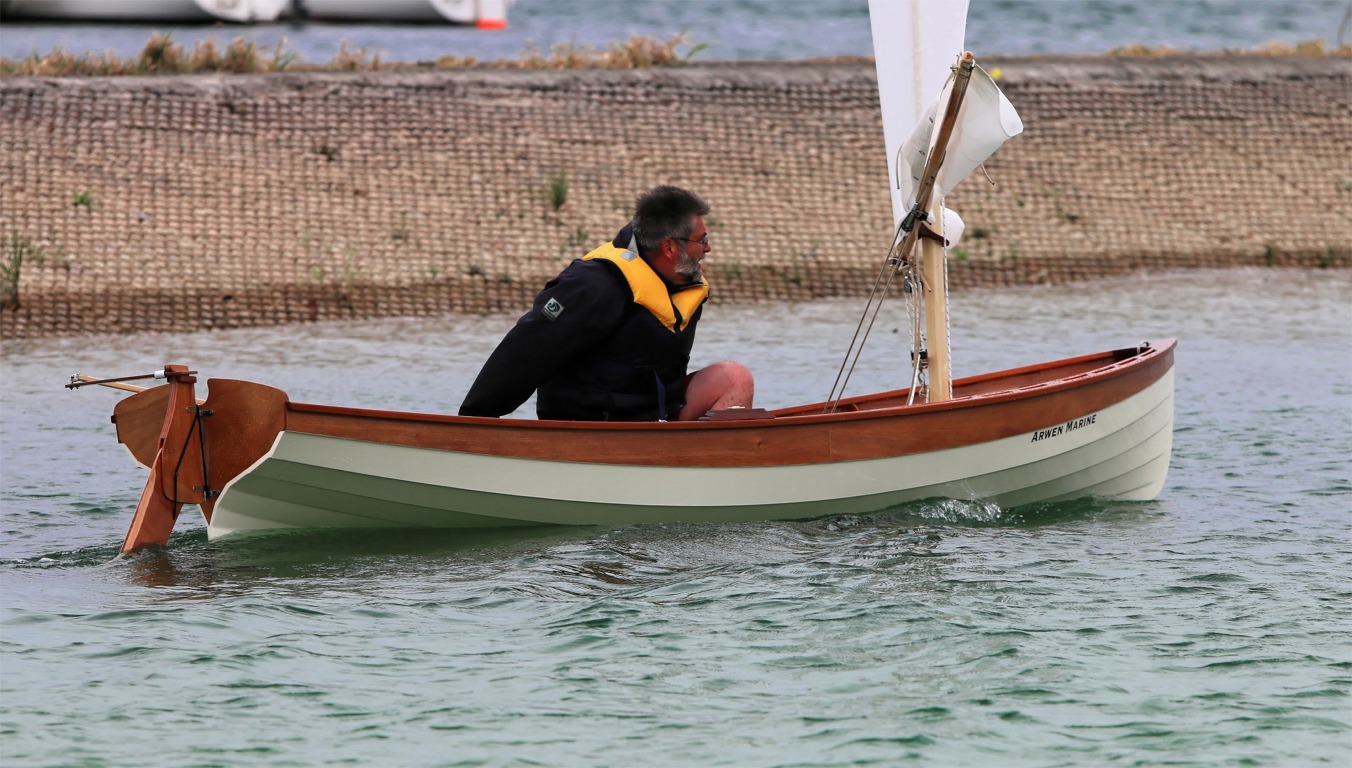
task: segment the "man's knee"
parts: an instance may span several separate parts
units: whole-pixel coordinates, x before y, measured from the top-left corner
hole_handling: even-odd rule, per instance
[[[745,399],[746,403],[735,403],[741,405],[750,406],[750,402],[754,395],[754,378],[752,373],[745,365],[732,361],[725,361],[710,366],[719,368],[719,373],[724,382],[724,392],[739,400]]]
[[[724,361],[709,365],[694,374],[688,392],[692,404],[705,409],[719,409],[735,407],[752,407],[754,395],[754,377],[750,370],[742,364],[731,361]]]

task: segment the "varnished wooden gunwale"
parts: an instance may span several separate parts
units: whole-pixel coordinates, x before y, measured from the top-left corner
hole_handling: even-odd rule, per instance
[[[941,450],[1025,433],[1093,413],[1145,389],[1172,368],[1175,340],[1165,339],[1138,355],[1132,350],[1118,350],[976,376],[955,382],[956,398],[947,402],[881,407],[889,403],[904,403],[905,390],[843,401],[858,410],[823,415],[820,405],[778,410],[772,419],[673,423],[608,423],[514,420],[417,414],[286,402],[285,430],[310,434],[422,448],[541,460],[662,466],[738,467],[799,465],[861,460]]]

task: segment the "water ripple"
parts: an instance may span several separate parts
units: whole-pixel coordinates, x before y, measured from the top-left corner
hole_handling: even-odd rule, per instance
[[[785,522],[472,532],[293,533],[208,543],[200,521],[183,519],[168,548],[117,557],[140,474],[95,452],[74,476],[6,410],[0,532],[0,730],[6,765],[131,765],[147,759],[166,765],[995,765],[1319,765],[1345,762],[1349,732],[1352,521],[1347,514],[1346,360],[1352,275],[1264,271],[1128,279],[1099,286],[982,293],[978,318],[957,329],[972,356],[1021,364],[1074,344],[1112,343],[1082,321],[1093,314],[1116,328],[1146,324],[1180,337],[1177,458],[1159,502],[1085,501],[1010,509],[930,499],[872,515]],[[44,394],[54,370],[62,381],[72,355],[104,364],[187,355],[245,361],[244,350],[297,347],[269,370],[302,400],[373,397],[372,380],[403,401],[469,384],[444,371],[383,377],[372,370],[412,370],[464,339],[501,335],[501,319],[442,319],[231,333],[5,346],[6,379],[26,395],[24,412],[81,441],[109,441],[105,423]],[[1302,402],[1261,402],[1274,364],[1293,371]],[[794,308],[805,338],[836,328],[838,305]],[[323,344],[352,374],[317,383],[305,348]],[[791,360],[797,387],[827,346]],[[758,337],[763,307],[729,319]],[[765,328],[766,350],[784,359],[781,325]],[[1299,293],[1298,312],[1271,289],[1275,278]],[[710,351],[722,357],[761,353],[747,344]]]

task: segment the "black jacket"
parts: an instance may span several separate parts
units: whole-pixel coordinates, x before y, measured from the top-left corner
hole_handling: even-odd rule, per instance
[[[670,330],[642,305],[635,303],[628,283],[618,268],[606,260],[578,260],[573,261],[537,295],[532,309],[522,316],[487,360],[460,408],[460,415],[498,417],[514,411],[538,389],[537,412],[540,419],[632,421],[674,417],[684,403],[687,366],[702,305],[681,330]],[[618,248],[628,247],[631,235],[627,225],[612,242]],[[668,285],[671,292],[681,289]]]

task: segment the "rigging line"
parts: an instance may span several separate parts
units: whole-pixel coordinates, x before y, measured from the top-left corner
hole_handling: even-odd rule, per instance
[[[951,299],[949,291],[949,279],[948,240],[944,238],[942,270],[945,300],[943,305],[944,313],[946,353],[944,360],[948,369],[944,373],[948,383],[947,387],[951,398],[952,366],[951,339]],[[942,212],[942,198],[939,205]]]
[[[912,405],[923,384],[927,387],[923,374],[928,361],[925,351],[926,340],[924,333],[924,308],[926,304],[927,284],[918,262],[913,259],[906,264],[906,279],[911,285],[907,305],[908,317],[911,333],[911,355],[912,373],[907,405]]]
[[[212,415],[212,411],[203,409],[200,404],[195,406],[200,459],[201,459],[202,481],[201,493],[204,501],[217,495],[210,486],[206,455],[204,428],[202,424],[202,417]]]
[[[864,349],[864,345],[878,312],[883,309],[883,303],[896,272],[895,260],[896,246],[902,237],[902,227],[899,223],[892,235],[892,244],[887,250],[887,256],[883,258],[883,263],[873,280],[873,286],[864,305],[864,311],[860,314],[859,325],[854,326],[854,337],[850,339],[849,346],[836,373],[836,381],[831,382],[831,390],[822,407],[823,415],[834,411],[845,394],[845,389]],[[869,320],[868,329],[864,328],[864,320],[869,318],[869,310],[873,310],[873,319]],[[879,287],[881,283],[883,296],[879,298]],[[863,330],[864,338],[860,339],[860,330]],[[877,298],[877,306],[873,308],[873,302]],[[882,280],[886,273],[887,281]],[[853,355],[853,362],[849,360]]]
[[[194,431],[200,431],[201,425],[201,407],[194,404],[193,409],[195,411],[193,423],[186,435],[184,442],[179,451],[179,455],[172,475],[173,485],[173,492],[169,499],[175,504],[196,503],[177,499],[179,473],[186,455],[186,450],[192,439]]]
[[[923,353],[925,343],[923,321],[923,311],[927,285],[917,259],[913,258],[917,240],[910,241],[911,252],[906,259],[898,268],[898,273],[904,273],[907,317],[912,335],[910,356],[912,365],[911,385],[908,406],[914,401],[914,397],[924,364]]]
[[[920,352],[920,345],[918,341],[913,341],[913,345],[912,362],[912,375],[907,400],[907,406],[911,405],[915,402],[916,395],[921,383],[922,358]],[[912,322],[915,323],[915,318],[912,318]]]
[[[923,332],[923,319],[925,296],[925,287],[923,276],[913,261],[909,266],[907,279],[913,281],[912,299],[908,302],[909,318],[912,334],[912,372],[911,383],[907,401],[907,405],[913,404],[921,383],[921,375],[926,361],[924,347],[926,342]]]
[[[849,381],[862,354],[863,348],[868,336],[876,322],[876,319],[882,307],[883,299],[880,299],[874,310],[872,317],[869,320],[868,326],[864,333],[864,339],[860,341],[859,349],[855,356],[854,360],[845,376],[845,380],[841,388],[840,396],[843,397],[845,388]],[[895,270],[889,277],[883,288],[884,297],[887,290],[895,273]],[[839,398],[836,401],[831,410],[834,410],[834,405],[838,404]]]
[[[852,372],[854,366],[850,364],[850,357],[854,356],[856,365],[862,349],[860,334],[873,303],[879,292],[879,286],[882,282],[884,294],[891,281],[890,275],[884,284],[883,277],[893,265],[894,253],[902,232],[899,224],[875,280],[852,339],[846,352],[823,409],[824,413],[833,411],[843,393],[849,377],[846,373],[847,365]],[[878,299],[880,309],[882,299]],[[860,345],[856,353],[856,343]],[[875,318],[878,310],[874,309]],[[846,378],[842,384],[842,376]]]
[[[203,483],[200,490],[204,501],[217,495],[209,485],[205,446],[205,438],[201,420],[206,416],[212,415],[212,411],[202,408],[199,402],[191,407],[194,413],[193,423],[185,437],[185,441],[179,452],[179,456],[173,471],[173,494],[169,497],[174,504],[201,503],[177,499],[178,481],[183,462],[186,458],[186,451],[195,431],[198,437]]]
[[[838,405],[858,364],[868,337],[870,335],[892,282],[898,274],[906,273],[905,280],[912,284],[912,296],[923,296],[924,277],[917,270],[911,253],[898,253],[897,249],[899,245],[905,250],[914,251],[918,240],[907,238],[909,232],[902,223],[894,233],[893,242],[883,266],[886,273],[886,280],[879,289],[880,276],[875,279],[874,287],[867,302],[855,334],[824,408],[823,413],[833,412]],[[921,357],[920,323],[917,314],[921,300],[907,302],[911,308],[911,325],[913,334],[913,374],[912,381],[918,380]],[[874,298],[881,292],[881,296],[874,305]],[[864,326],[865,318],[869,323]],[[912,393],[916,390],[913,384]]]
[[[846,352],[822,412],[832,412],[845,392],[849,377],[847,371],[852,372],[861,354],[869,331],[865,329],[865,321],[869,318],[870,308],[876,316],[883,300],[878,297],[878,305],[874,307],[874,300],[878,296],[880,282],[883,286],[884,293],[889,281],[883,283],[883,278],[890,265],[885,262],[875,281],[856,328],[854,335]],[[861,340],[861,329],[864,333]],[[868,328],[872,326],[870,321]]]
[[[897,275],[905,271],[909,274],[914,272],[914,265],[905,255],[898,257],[894,256],[895,251],[891,249],[885,267],[892,266],[894,261],[898,263],[888,274],[881,290],[882,297],[878,299],[878,304],[873,307],[873,311],[853,359],[845,373],[844,381],[840,387],[840,394],[832,401],[828,401],[825,412],[833,411],[838,404],[858,363],[862,356],[863,349],[879,314],[891,284]],[[894,237],[893,249],[897,246],[896,240],[904,228],[903,224]],[[864,314],[868,316],[868,307],[872,305],[872,295],[869,302],[866,306]],[[847,362],[849,357],[847,352]],[[903,236],[903,245],[905,240]]]

